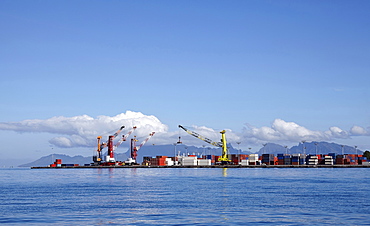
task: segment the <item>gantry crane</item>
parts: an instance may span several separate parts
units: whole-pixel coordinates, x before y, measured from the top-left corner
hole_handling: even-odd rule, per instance
[[[220,132],[221,134],[221,142],[215,142],[211,140],[208,138],[204,137],[197,133],[193,131],[189,130],[184,127],[180,125],[178,127],[182,129],[191,135],[208,143],[217,147],[221,147],[222,149],[222,155],[217,160],[223,164],[229,164],[230,160],[228,158],[228,152],[226,138],[226,131],[224,130]]]

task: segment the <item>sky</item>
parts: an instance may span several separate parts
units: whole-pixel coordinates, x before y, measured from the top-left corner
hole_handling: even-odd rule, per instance
[[[187,145],[208,145],[178,129],[180,124],[213,140],[220,140],[220,131],[225,129],[228,141],[234,146],[239,142],[242,149],[253,147],[252,151],[256,151],[268,142],[292,146],[303,140],[333,142],[357,147],[362,150],[370,149],[370,96],[368,90],[370,82],[370,16],[370,2],[365,0],[348,1],[336,0],[317,1],[313,0],[234,0],[230,1],[208,0],[149,1],[57,0],[1,0],[0,5],[0,109],[0,134],[2,159],[34,159],[53,153],[92,156],[98,135],[106,137],[125,125],[124,134],[134,126],[138,127],[134,134],[142,141],[150,132],[156,132],[149,142],[153,144],[173,144],[180,136]],[[120,151],[125,152],[129,144],[124,142]]]

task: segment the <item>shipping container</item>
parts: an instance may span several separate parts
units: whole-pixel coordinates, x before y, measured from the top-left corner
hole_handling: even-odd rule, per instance
[[[197,165],[202,166],[207,166],[211,165],[211,160],[209,159],[198,159],[197,161]]]

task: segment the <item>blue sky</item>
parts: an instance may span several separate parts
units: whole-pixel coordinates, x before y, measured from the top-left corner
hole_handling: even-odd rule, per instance
[[[78,116],[86,115],[97,121],[99,116],[111,117],[114,121],[109,125],[95,123],[96,127],[89,127],[94,136],[101,131],[107,132],[119,127],[124,113],[131,112],[137,113],[134,118],[155,118],[152,129],[164,130],[156,135],[159,143],[172,143],[178,132],[177,124],[210,128],[216,132],[228,128],[231,141],[241,140],[243,147],[258,147],[265,142],[273,142],[294,145],[302,139],[311,138],[350,145],[358,145],[362,150],[370,149],[369,134],[370,120],[369,115],[370,101],[368,89],[370,82],[370,20],[368,15],[370,5],[368,1],[189,1],[36,1],[2,0],[0,4],[0,59],[1,91],[0,133],[5,157],[21,157],[34,158],[51,153],[50,146],[59,153],[91,155],[91,147],[80,145],[67,148],[49,142],[57,136],[71,136],[70,132],[61,131],[56,122],[46,129],[40,125],[56,117],[63,117],[70,123]],[[35,120],[32,129],[24,120]],[[279,132],[271,140],[267,134]],[[77,134],[85,139],[91,139],[83,134]],[[85,128],[85,124],[72,127]],[[189,144],[196,141],[191,137]]]

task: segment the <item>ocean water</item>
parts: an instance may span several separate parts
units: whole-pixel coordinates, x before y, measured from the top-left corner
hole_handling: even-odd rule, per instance
[[[15,225],[176,225],[370,225],[370,169],[366,168],[317,168],[298,169],[294,168],[230,168],[226,169],[212,168],[156,168],[76,169],[12,169],[0,169],[0,224]]]

